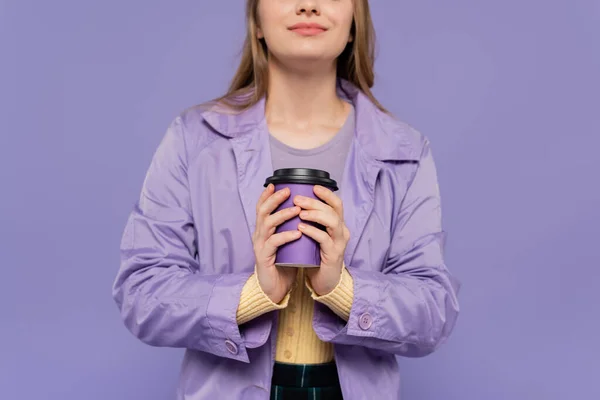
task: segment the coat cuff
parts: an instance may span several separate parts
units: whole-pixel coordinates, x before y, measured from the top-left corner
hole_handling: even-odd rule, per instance
[[[331,310],[345,321],[348,321],[354,297],[354,285],[353,278],[344,266],[341,275],[340,280],[334,289],[329,293],[321,296],[317,295],[312,288],[308,279],[306,279],[306,285],[310,291],[313,299],[329,307]]]
[[[285,308],[288,304],[290,296],[289,292],[280,303],[274,303],[263,291],[259,284],[257,276],[255,271],[249,278],[242,289],[239,305],[238,305],[236,317],[238,325],[241,325],[259,316],[268,312]]]

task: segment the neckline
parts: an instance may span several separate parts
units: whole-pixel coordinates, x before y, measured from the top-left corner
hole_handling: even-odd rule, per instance
[[[334,146],[342,140],[346,132],[350,132],[354,135],[354,129],[350,127],[354,125],[355,113],[354,107],[350,103],[351,109],[343,125],[333,137],[323,144],[313,148],[305,149],[301,149],[290,146],[284,143],[269,133],[269,136],[271,143],[280,149],[286,151],[287,153],[299,156],[310,156],[322,153]]]

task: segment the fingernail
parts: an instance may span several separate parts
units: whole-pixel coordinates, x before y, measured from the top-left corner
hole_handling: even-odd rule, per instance
[[[304,230],[306,227],[307,226],[303,224],[299,224],[298,227],[300,230]]]

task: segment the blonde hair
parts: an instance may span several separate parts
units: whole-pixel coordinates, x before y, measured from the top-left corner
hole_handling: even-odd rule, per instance
[[[258,4],[260,0],[247,0],[246,7],[247,35],[244,44],[240,63],[228,89],[227,93],[210,103],[220,103],[235,111],[242,111],[253,106],[267,94],[268,84],[268,71],[267,46],[263,39],[258,39],[257,35],[258,17]],[[383,106],[379,103],[370,90],[374,84],[375,33],[369,7],[368,0],[354,0],[354,18],[351,30],[353,41],[349,43],[337,59],[337,76],[353,84],[369,98],[380,110],[387,112]]]

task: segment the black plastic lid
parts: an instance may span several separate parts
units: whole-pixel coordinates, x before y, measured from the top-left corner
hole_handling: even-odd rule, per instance
[[[333,191],[337,191],[338,189],[336,181],[330,178],[330,174],[325,171],[315,169],[303,168],[287,168],[285,169],[279,169],[274,171],[274,175],[266,179],[264,186],[268,186],[270,183],[274,184],[299,184],[320,185],[328,188]]]

